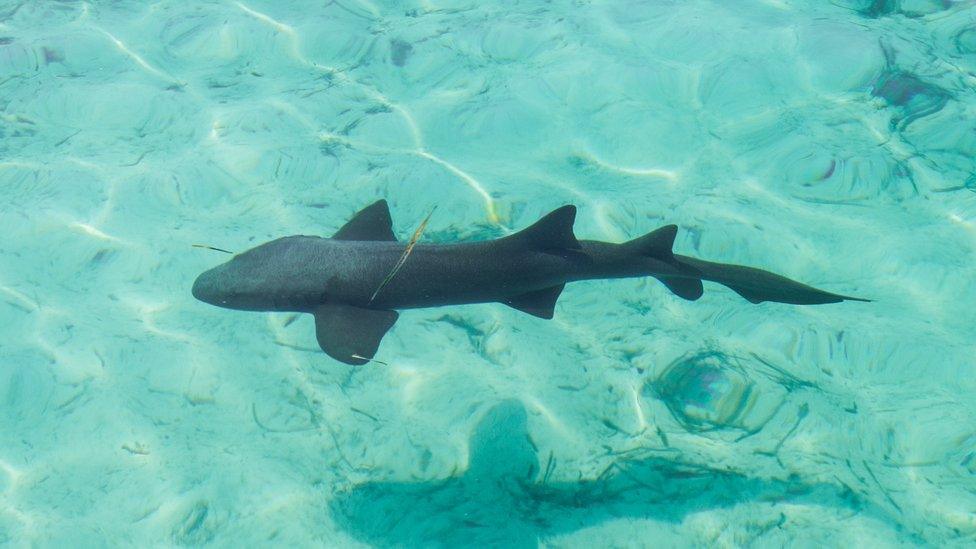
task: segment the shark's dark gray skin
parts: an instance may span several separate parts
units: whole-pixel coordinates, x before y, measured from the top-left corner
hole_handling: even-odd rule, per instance
[[[396,310],[476,303],[501,303],[537,317],[551,319],[556,301],[566,283],[580,280],[654,276],[674,293],[687,300],[696,300],[703,294],[702,279],[721,283],[753,303],[768,301],[796,304],[817,304],[867,300],[826,292],[756,268],[705,261],[671,253],[677,227],[670,224],[629,242],[618,244],[577,239],[573,232],[576,209],[572,204],[556,209],[531,226],[515,234],[494,240],[445,244],[416,244],[398,272],[383,286],[408,245],[396,240],[387,203],[382,199],[360,211],[330,239],[314,236],[289,236],[262,244],[197,277],[191,292],[199,300],[224,308],[254,311],[288,311],[314,314],[318,342],[325,353],[347,364],[364,364],[373,358],[382,338],[398,319]]]

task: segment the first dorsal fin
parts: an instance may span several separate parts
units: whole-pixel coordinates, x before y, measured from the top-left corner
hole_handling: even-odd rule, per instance
[[[364,241],[397,241],[392,229],[392,221],[387,202],[382,199],[364,208],[357,213],[341,228],[331,238],[335,240]]]
[[[624,245],[635,253],[643,255],[651,256],[662,259],[669,259],[673,257],[672,250],[677,231],[677,226],[672,224],[664,226],[642,236],[624,243]]]
[[[582,247],[573,232],[573,228],[576,212],[576,207],[572,205],[566,205],[554,210],[527,228],[509,237],[514,240],[525,244],[540,251],[565,250],[577,250]]]

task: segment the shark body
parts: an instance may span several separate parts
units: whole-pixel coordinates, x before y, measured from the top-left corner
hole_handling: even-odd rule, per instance
[[[387,203],[381,200],[361,210],[332,237],[288,236],[259,245],[198,276],[191,291],[200,300],[224,308],[254,311],[287,311],[314,314],[318,344],[329,356],[348,364],[364,364],[373,358],[382,338],[398,319],[396,310],[476,303],[501,303],[540,318],[551,319],[556,302],[566,283],[587,279],[655,277],[679,297],[696,301],[703,293],[702,280],[721,283],[753,303],[767,301],[796,304],[817,304],[867,300],[823,291],[761,269],[705,261],[672,253],[677,227],[671,224],[623,244],[576,239],[573,231],[576,209],[570,205],[556,209],[531,226],[515,234],[494,240],[445,244],[418,243],[405,255],[409,244],[396,240]]]

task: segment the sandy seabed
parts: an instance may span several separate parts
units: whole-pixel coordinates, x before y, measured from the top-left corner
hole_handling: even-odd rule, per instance
[[[0,543],[15,546],[462,546],[962,546],[976,538],[976,392],[973,264],[976,241],[976,6],[972,1],[927,0],[563,2],[236,2],[38,1],[0,3]],[[226,258],[192,243],[239,251],[287,234],[330,235],[361,207],[379,198],[389,200],[397,232],[406,238],[436,204],[425,240],[450,241],[507,235],[564,203],[576,204],[578,237],[623,242],[669,222],[679,224],[676,252],[766,268],[828,290],[876,300],[820,306],[754,305],[713,284],[698,302],[682,301],[653,280],[590,281],[567,286],[550,322],[494,304],[406,311],[384,341],[375,364],[350,368],[317,350],[311,317],[227,312],[193,300],[189,290],[195,275]]]

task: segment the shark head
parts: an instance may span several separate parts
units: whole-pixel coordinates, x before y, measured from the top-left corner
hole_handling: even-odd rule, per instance
[[[199,275],[193,284],[192,295],[200,301],[223,308],[253,311],[263,311],[285,309],[297,291],[289,286],[283,275],[296,272],[296,265],[302,262],[302,241],[318,237],[295,236],[274,240],[236,255],[230,260]]]

